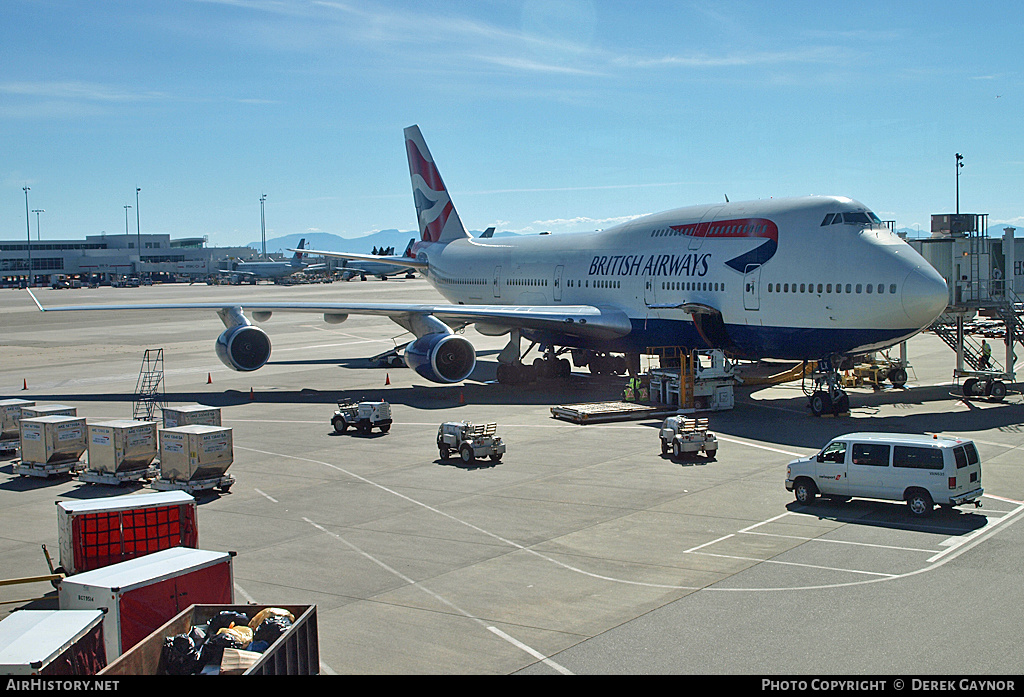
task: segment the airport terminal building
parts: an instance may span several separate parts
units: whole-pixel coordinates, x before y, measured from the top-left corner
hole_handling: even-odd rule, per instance
[[[149,278],[156,280],[198,280],[218,271],[218,261],[226,259],[251,260],[258,258],[258,251],[249,247],[208,247],[206,237],[173,239],[167,234],[102,234],[86,236],[85,240],[0,241],[0,281],[6,286],[17,286],[27,281],[30,268],[33,285],[49,285],[62,276],[84,282],[107,283],[124,277]]]

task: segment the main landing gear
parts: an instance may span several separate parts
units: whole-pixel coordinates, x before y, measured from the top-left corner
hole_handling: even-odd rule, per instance
[[[513,385],[526,384],[537,380],[559,378],[567,378],[571,373],[571,366],[568,360],[563,358],[559,358],[554,346],[548,346],[544,348],[543,356],[537,358],[531,363],[524,363],[521,357],[530,351],[533,345],[523,354],[520,350],[520,330],[511,330],[509,344],[498,354],[498,365],[496,375],[497,381],[502,384]]]
[[[809,393],[805,386],[804,391],[808,396],[810,409],[815,416],[821,416],[827,414],[841,414],[849,412],[850,406],[849,396],[841,386],[838,371],[829,360],[820,360],[818,364],[818,369],[813,373],[814,387]]]

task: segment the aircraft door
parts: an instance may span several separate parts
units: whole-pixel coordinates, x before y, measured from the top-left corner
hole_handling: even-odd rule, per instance
[[[657,283],[656,279],[653,275],[647,277],[645,280],[645,303],[648,307],[657,304],[657,300],[655,288]]]
[[[560,265],[555,268],[553,283],[553,300],[556,302],[561,302],[562,296],[561,285],[564,266]]]
[[[493,294],[494,298],[500,298],[501,296],[500,279],[501,281],[501,266],[497,266],[494,270],[493,283]]]
[[[744,274],[743,282],[744,286],[743,294],[745,310],[750,310],[754,311],[759,310],[759,291],[761,264],[756,265],[748,265]]]
[[[691,236],[688,247],[692,251],[698,250],[701,246],[711,227],[711,225],[718,213],[725,206],[720,206],[708,210],[697,225],[693,235]]]

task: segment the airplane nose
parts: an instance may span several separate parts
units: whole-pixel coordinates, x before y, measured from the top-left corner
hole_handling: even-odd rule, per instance
[[[903,283],[902,300],[903,309],[910,320],[913,326],[921,328],[929,326],[946,309],[948,302],[948,290],[945,280],[930,266],[926,268],[916,268],[910,272]]]

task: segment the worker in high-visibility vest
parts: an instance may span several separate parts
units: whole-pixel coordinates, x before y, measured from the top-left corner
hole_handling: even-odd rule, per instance
[[[984,339],[981,346],[982,354],[979,363],[979,368],[982,370],[986,370],[989,368],[991,360],[991,346]]]

